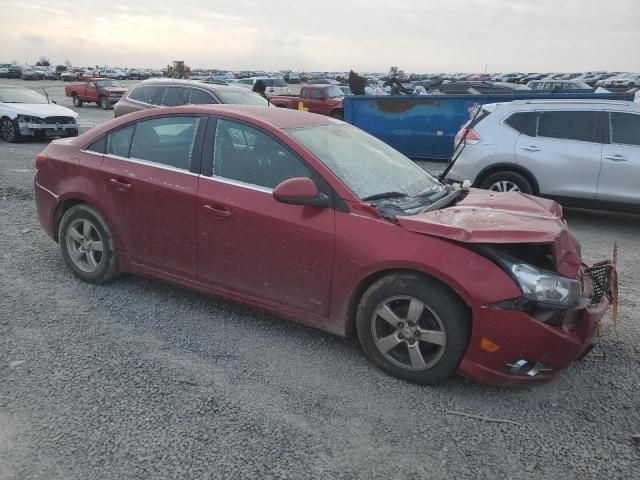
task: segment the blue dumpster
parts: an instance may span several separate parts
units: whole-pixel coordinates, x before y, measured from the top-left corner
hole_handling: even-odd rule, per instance
[[[463,124],[468,120],[477,105],[518,100],[535,99],[592,99],[633,101],[634,93],[609,93],[601,94],[589,93],[569,94],[527,93],[480,95],[433,95],[349,96],[344,99],[344,116],[345,120],[385,142],[409,157],[417,159],[448,159],[453,152],[455,135]]]

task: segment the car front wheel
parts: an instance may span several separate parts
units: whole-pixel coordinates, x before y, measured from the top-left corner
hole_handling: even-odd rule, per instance
[[[525,177],[518,173],[510,171],[504,171],[495,173],[487,177],[480,185],[481,188],[493,191],[502,192],[519,192],[527,194],[533,194],[533,189],[531,184]]]
[[[86,282],[98,284],[108,282],[118,275],[117,258],[111,234],[106,223],[100,214],[94,209],[84,204],[78,204],[66,211],[60,222],[58,234],[58,238],[62,255],[68,266],[77,277]]]
[[[106,110],[110,109],[111,106],[109,101],[107,97],[103,96],[101,96],[98,103],[100,107],[104,110]]]
[[[359,339],[366,354],[371,361],[391,375],[419,384],[434,384],[452,375],[457,369],[466,351],[470,332],[470,321],[467,308],[458,297],[436,281],[416,274],[407,273],[386,276],[374,283],[365,293],[358,308],[356,320]]]
[[[12,120],[5,116],[0,122],[0,132],[3,139],[4,140],[10,143],[14,143],[18,142],[22,140],[22,136],[19,131],[19,128],[16,122]]]

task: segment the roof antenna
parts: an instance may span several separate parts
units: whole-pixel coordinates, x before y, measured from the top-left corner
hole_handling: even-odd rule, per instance
[[[48,105],[49,104],[51,103],[49,97],[49,96],[45,89],[43,88],[41,88],[43,91],[47,100]]]

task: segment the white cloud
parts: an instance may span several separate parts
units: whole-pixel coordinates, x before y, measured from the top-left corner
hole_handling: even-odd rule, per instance
[[[98,7],[94,0],[29,0],[4,0],[0,22],[0,62],[15,58],[23,62],[33,62],[41,55],[49,56],[56,63],[68,58],[76,64],[104,64],[128,66],[162,66],[175,59],[184,59],[189,65],[239,69],[260,68],[269,69],[344,70],[349,69],[385,71],[391,64],[409,71],[482,71],[486,63],[489,70],[564,71],[600,69],[640,71],[640,60],[631,47],[640,44],[640,2],[632,0],[467,0],[390,2],[386,0],[325,0],[318,2],[279,0],[139,0],[132,2],[114,0]]]

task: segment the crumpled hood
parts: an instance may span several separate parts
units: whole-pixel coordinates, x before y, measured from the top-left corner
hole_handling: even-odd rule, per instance
[[[581,264],[581,256],[580,245],[571,233],[562,217],[562,208],[554,201],[514,192],[501,193],[471,188],[469,194],[461,201],[451,207],[411,216],[398,216],[397,221],[403,228],[415,232],[449,239],[465,243],[490,244],[554,243],[555,249],[558,273],[575,279]]]
[[[64,116],[77,118],[78,114],[67,108],[56,104],[38,104],[16,103],[2,103],[1,106],[2,110],[10,114],[13,113],[12,119],[19,115],[28,115],[41,118],[44,118],[52,116]]]

